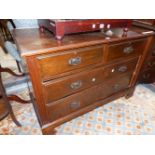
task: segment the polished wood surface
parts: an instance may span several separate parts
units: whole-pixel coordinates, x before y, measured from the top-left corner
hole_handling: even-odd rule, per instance
[[[36,99],[36,103],[34,103],[35,110],[43,132],[43,134],[50,134],[54,133],[54,128],[61,124],[89,111],[97,107],[122,96],[129,98],[133,93],[139,77],[139,75],[151,47],[152,40],[155,33],[148,30],[135,27],[131,27],[126,33],[126,35],[123,35],[124,32],[122,28],[112,29],[114,34],[112,37],[106,36],[103,33],[99,32],[71,35],[65,36],[62,41],[57,41],[52,34],[46,31],[43,33],[37,29],[31,29],[15,30],[13,35],[21,54],[26,60],[27,65],[32,83],[34,92],[33,92]]]
[[[53,33],[54,33],[56,39],[60,40],[63,39],[64,35],[66,34],[70,34],[86,32],[92,31],[93,32],[99,30],[108,29],[108,27],[115,28],[115,27],[119,27],[126,28],[131,26],[132,20],[128,19],[74,19],[66,20],[68,19],[63,20],[59,19],[54,20],[52,19],[39,19],[38,21],[41,31],[46,31],[43,29],[46,29]]]
[[[29,56],[37,54],[50,53],[54,53],[65,50],[72,49],[89,46],[99,44],[121,41],[126,40],[130,40],[143,37],[150,36],[150,33],[143,33],[150,31],[147,29],[139,28],[135,27],[131,27],[128,32],[126,37],[121,37],[123,33],[123,29],[114,29],[114,34],[116,34],[110,38],[112,39],[106,39],[106,37],[103,33],[99,32],[86,33],[78,35],[77,34],[73,35],[69,35],[65,37],[62,41],[57,41],[52,34],[46,31],[43,33],[38,29],[15,29],[13,32],[13,37],[17,44],[22,56]]]

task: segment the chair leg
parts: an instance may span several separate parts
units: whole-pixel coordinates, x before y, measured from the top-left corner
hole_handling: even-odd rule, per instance
[[[19,72],[22,73],[20,66],[18,61],[16,61]]]
[[[6,104],[8,105],[10,115],[14,123],[19,127],[21,127],[22,126],[16,118],[13,111],[12,107],[10,103]]]
[[[15,116],[10,102],[9,103],[9,99],[7,95],[6,94],[5,89],[2,82],[1,73],[0,76],[0,95],[2,95],[2,97],[6,105],[10,115],[15,124],[20,127],[21,125],[18,121]],[[0,70],[1,72],[0,73],[6,70],[6,69],[7,68],[3,69],[1,67],[0,65]]]
[[[22,126],[16,118],[13,112],[14,111],[10,111],[10,115],[14,123],[19,127],[21,127]]]

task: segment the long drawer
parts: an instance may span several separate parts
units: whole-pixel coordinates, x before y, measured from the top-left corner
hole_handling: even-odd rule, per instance
[[[70,50],[53,54],[48,54],[42,55],[37,57],[37,61],[39,65],[40,71],[41,76],[43,80],[47,80],[51,78],[52,76],[67,72],[71,71],[75,69],[78,69],[90,66],[91,65],[98,63],[101,63],[103,59],[103,45],[96,45],[94,46],[86,47],[73,50]]]
[[[131,75],[132,74],[126,74],[126,75],[119,77],[116,78],[112,80],[108,80],[104,82],[103,83],[90,88],[80,92],[67,97],[52,103],[46,105],[47,114],[49,118],[49,121],[53,121],[64,116],[68,115],[73,112],[78,110],[100,100],[112,95],[113,94],[118,92],[127,88],[130,81]]]
[[[125,41],[127,42],[116,43],[111,44],[108,46],[107,57],[105,58],[107,62],[115,60],[120,58],[136,55],[138,55],[143,52],[146,42],[146,39],[137,39],[139,40]]]
[[[85,72],[84,72],[70,76],[64,77],[66,78],[61,78],[57,80],[53,80],[48,82],[43,83],[43,91],[46,102],[47,103],[49,103],[61,98],[65,97],[72,94],[73,93],[77,92],[95,85],[103,82],[107,79],[110,79],[118,76],[124,74],[128,73],[133,72],[134,69],[136,65],[138,58],[136,57],[122,62],[120,63],[116,63],[112,65],[110,65],[106,67],[102,67]]]

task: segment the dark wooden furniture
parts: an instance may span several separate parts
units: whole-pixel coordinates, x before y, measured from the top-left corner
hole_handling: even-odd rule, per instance
[[[2,68],[0,64],[0,120],[1,120],[10,114],[11,117],[14,122],[17,126],[21,126],[21,125],[16,118],[12,109],[12,107],[10,101],[14,101],[19,102],[23,104],[29,103],[32,101],[28,100],[24,100],[19,97],[18,96],[13,94],[7,95],[5,88],[3,84],[1,73],[6,72],[4,73],[8,73],[14,76],[19,77],[23,76],[23,74],[19,74],[21,75],[15,73],[11,70],[8,68]]]
[[[139,82],[142,83],[154,83],[155,81],[155,36],[152,41],[150,50],[149,50],[147,55],[146,58],[145,62],[142,68],[141,73],[139,77]]]
[[[5,41],[8,40],[12,40],[12,37],[7,27],[7,23],[8,21],[12,22],[12,20],[10,19],[0,19],[0,32],[3,37]]]
[[[134,22],[132,23],[133,25],[145,28],[152,30],[154,30],[155,32],[155,19],[137,19],[132,21]]]
[[[131,27],[125,36],[122,28],[112,29],[114,34],[110,37],[105,36],[102,32],[98,32],[70,35],[64,37],[62,41],[57,41],[52,34],[46,31],[43,33],[38,29],[19,29],[14,31],[13,35],[16,42],[22,55],[26,60],[27,65],[32,82],[34,91],[34,95],[36,99],[36,103],[34,105],[42,130],[43,134],[53,134],[55,128],[61,124],[87,112],[92,110],[97,107],[123,96],[127,98],[133,94],[141,68],[145,61],[146,56],[151,47],[151,43],[153,38],[154,32],[150,33],[145,33],[149,30]]]
[[[6,49],[5,45],[5,41],[2,35],[0,33],[0,45],[5,53],[8,54],[10,52]],[[21,70],[19,61],[15,60],[17,65],[17,67],[20,73],[23,72]],[[15,45],[12,44],[12,48],[14,48],[15,50]],[[18,50],[17,53],[18,55]]]
[[[151,45],[151,47],[147,54],[144,65],[143,65],[139,78],[139,82],[142,83],[154,83],[155,81],[155,36],[152,40]],[[155,31],[155,20],[153,19],[138,19],[133,21],[133,25],[138,26],[136,27],[144,28],[148,29],[149,32],[149,29],[151,33],[152,30]]]
[[[0,34],[0,46],[6,54],[7,52],[4,46],[4,42],[5,42],[3,37],[1,33]]]
[[[8,117],[9,111],[6,104],[5,103],[5,102],[0,95],[0,120],[4,119],[7,115]]]
[[[45,28],[46,29],[47,29],[52,32],[53,32],[56,38],[56,39],[61,40],[64,36],[65,34],[69,34],[78,33],[94,31],[110,29],[108,28],[112,27],[110,28],[121,27],[126,28],[130,26],[131,26],[131,24],[132,20],[126,19],[63,19],[65,20],[59,19],[55,20],[51,19],[39,19],[38,22],[40,27],[43,32]]]

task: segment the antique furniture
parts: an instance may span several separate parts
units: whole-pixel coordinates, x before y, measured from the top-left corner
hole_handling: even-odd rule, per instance
[[[46,29],[47,29],[52,32],[53,32],[56,38],[56,39],[61,40],[65,34],[69,34],[85,32],[95,31],[99,30],[103,30],[116,27],[122,27],[126,28],[130,26],[131,24],[131,20],[125,19],[63,19],[65,20],[59,19],[55,20],[51,19],[39,19],[38,22],[40,27],[43,32],[45,28]]]
[[[14,59],[16,61],[19,72],[22,72],[21,66],[22,64],[22,59],[17,49],[15,44],[14,44],[10,41],[4,41],[4,39],[0,33],[0,44],[3,50],[3,52],[4,50],[6,54],[7,53],[11,55]]]
[[[4,39],[5,40],[11,40],[12,38],[10,33],[7,28],[7,24],[8,20],[10,22],[12,21],[9,19],[0,19],[0,32]]]
[[[143,65],[139,78],[139,82],[142,83],[154,83],[155,81],[155,36],[152,40],[151,45],[151,47],[147,54],[144,65]],[[133,25],[134,25],[138,27],[145,28],[151,31],[151,30],[155,31],[155,20],[153,19],[136,19],[138,20],[134,20]]]
[[[25,72],[24,64],[23,60],[20,55],[19,51],[17,49],[16,45],[11,41],[7,41],[9,40],[5,41],[4,41],[3,45],[5,50],[8,52],[6,53],[9,53],[15,60],[16,61],[19,72]],[[9,31],[11,35],[13,30],[15,28],[36,28],[38,27],[38,23],[37,20],[29,19],[30,20],[20,19],[12,19],[12,21],[9,21],[9,19],[6,23],[7,28]]]
[[[152,45],[149,51],[148,50],[148,54],[147,56],[141,72],[139,80],[140,83],[154,83],[155,81],[155,36],[152,41]]]
[[[24,64],[22,59],[20,55],[18,50],[17,49],[16,45],[9,41],[5,41],[4,45],[5,49],[7,52],[8,53],[13,57],[17,64],[17,65],[19,72],[24,72],[23,65]]]
[[[0,34],[0,47],[2,48],[2,52],[3,50],[6,54],[7,52],[4,46],[4,42],[5,42],[3,37],[1,33]]]
[[[18,46],[21,56],[25,58],[32,83],[36,101],[34,105],[38,120],[39,120],[43,134],[53,134],[55,130],[54,129],[61,124],[85,113],[92,110],[97,107],[123,96],[127,98],[133,94],[141,68],[145,61],[146,56],[151,47],[151,43],[153,38],[154,32],[148,33],[146,29],[136,28],[132,27],[127,30],[124,36],[123,28],[118,28],[110,29],[114,34],[110,37],[101,32],[93,32],[71,35],[67,35],[60,41],[56,40],[52,34],[47,31],[42,32],[38,29],[22,29],[14,30],[13,35],[15,41]]]
[[[5,68],[1,67],[1,64],[0,67],[0,120],[1,120],[10,114],[11,117],[14,122],[17,126],[21,126],[21,125],[16,118],[12,109],[12,107],[10,101],[14,101],[19,102],[23,104],[29,103],[32,101],[28,100],[24,100],[17,96],[13,94],[7,94],[7,92],[3,83],[2,77],[1,73],[5,72],[17,77],[21,77],[24,75],[22,74],[17,74],[13,72],[13,71],[8,68]]]
[[[145,28],[152,30],[155,30],[155,19],[135,19],[137,20],[133,20],[133,25]]]
[[[149,49],[146,57],[145,62],[142,68],[139,78],[139,82],[142,83],[154,83],[155,81],[155,37],[153,37],[151,44],[151,46],[150,51]]]

